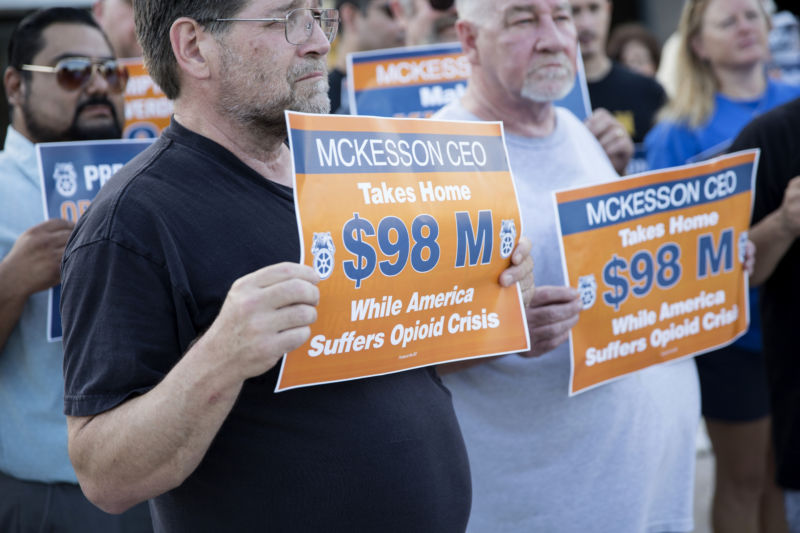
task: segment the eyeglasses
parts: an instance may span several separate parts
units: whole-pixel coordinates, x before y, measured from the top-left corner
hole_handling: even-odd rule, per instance
[[[309,41],[313,33],[315,24],[319,26],[329,42],[333,41],[337,31],[339,22],[338,9],[325,9],[299,8],[290,11],[282,18],[227,18],[213,19],[217,22],[263,22],[284,23],[285,31],[285,37],[288,43],[295,45],[302,45]]]
[[[88,84],[93,74],[97,71],[103,77],[112,92],[117,93],[123,92],[126,86],[129,75],[126,67],[114,59],[98,60],[93,60],[89,58],[74,57],[60,60],[55,66],[46,66],[23,64],[21,69],[26,71],[48,73],[54,73],[59,86],[68,91],[75,91]]]

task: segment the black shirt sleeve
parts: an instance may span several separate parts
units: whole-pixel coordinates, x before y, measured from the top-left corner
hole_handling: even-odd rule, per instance
[[[70,304],[62,309],[65,327],[65,349],[71,354],[65,361],[65,414],[73,416],[88,416],[111,409],[134,396],[143,394],[160,382],[176,362],[183,349],[196,336],[184,296],[171,286],[162,267],[154,261],[110,240],[103,240],[76,249],[64,264],[64,298]]]

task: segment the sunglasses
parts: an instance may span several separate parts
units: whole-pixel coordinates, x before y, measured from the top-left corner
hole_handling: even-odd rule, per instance
[[[22,65],[21,70],[35,72],[54,73],[59,86],[68,91],[73,91],[83,88],[91,79],[94,73],[98,72],[104,79],[113,93],[120,93],[124,91],[129,77],[127,68],[116,60],[112,59],[96,60],[80,57],[62,59],[54,66],[30,65],[26,64]]]

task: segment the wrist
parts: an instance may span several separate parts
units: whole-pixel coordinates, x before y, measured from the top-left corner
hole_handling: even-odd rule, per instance
[[[793,240],[797,237],[800,230],[792,220],[784,205],[782,206],[777,213],[777,231],[779,232],[779,236],[786,239]]]

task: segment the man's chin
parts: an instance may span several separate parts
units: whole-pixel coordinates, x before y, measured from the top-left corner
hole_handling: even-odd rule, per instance
[[[574,75],[569,78],[560,81],[552,80],[535,84],[528,85],[523,87],[521,94],[524,98],[535,102],[542,103],[556,102],[564,98],[570,93],[573,88],[575,81]]]
[[[291,110],[305,113],[324,114],[330,113],[330,101],[327,93],[316,93],[315,95],[309,98],[301,99],[296,100],[291,107]]]
[[[120,126],[114,121],[107,121],[97,122],[93,121],[92,123],[80,123],[74,126],[71,132],[73,140],[95,140],[118,139],[122,137],[122,131]]]

